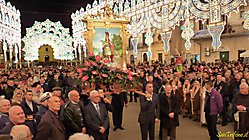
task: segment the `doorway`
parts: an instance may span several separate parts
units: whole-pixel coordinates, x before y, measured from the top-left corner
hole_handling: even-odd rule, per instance
[[[44,59],[45,59],[45,63],[48,62],[49,62],[50,57],[48,56],[50,55],[46,55]]]
[[[143,56],[143,62],[147,62],[148,61],[147,54],[148,53],[144,53]]]

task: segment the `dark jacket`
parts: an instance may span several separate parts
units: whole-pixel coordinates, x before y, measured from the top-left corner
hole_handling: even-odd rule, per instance
[[[31,115],[33,115],[35,118],[35,116],[38,111],[37,104],[35,102],[31,101],[32,102],[33,110],[34,111],[31,110],[27,103],[25,99],[23,99],[20,105],[22,108],[26,116]]]
[[[223,103],[221,94],[219,93],[214,89],[212,89],[210,97],[210,115],[216,115],[222,112],[223,107]],[[208,95],[206,95],[205,102],[205,108],[207,104]]]
[[[160,103],[160,120],[163,128],[165,128],[169,129],[173,127],[179,126],[179,122],[178,109],[178,101],[177,96],[173,94],[170,96],[171,104],[171,111],[169,109],[169,104],[168,99],[169,97],[165,95],[167,94],[163,94],[159,97]],[[174,112],[174,117],[173,119],[169,118],[169,113],[170,113],[173,112]]]
[[[9,121],[10,121],[8,115],[4,114],[0,114],[0,130],[4,128]]]
[[[55,113],[50,110],[48,110],[44,115],[41,120],[37,128],[37,133],[35,139],[36,140],[66,140],[66,131],[62,123],[59,119]]]
[[[0,134],[10,134],[12,127],[13,129],[14,124],[10,121],[9,122],[8,121],[2,130],[0,130]],[[35,135],[35,131],[36,131],[34,126],[33,123],[29,122],[31,121],[28,121],[24,122],[24,125],[28,126],[33,136]]]
[[[85,121],[83,112],[84,110],[84,106],[82,102],[80,102],[78,103],[80,110],[80,111],[82,114],[82,116],[79,115],[77,108],[76,104],[75,106],[70,100],[65,106],[64,109],[63,114],[60,115],[63,115],[63,123],[66,129],[68,137],[76,133],[82,132],[82,128],[85,127]]]
[[[99,103],[100,111],[100,117],[98,114],[92,102],[88,102],[90,103],[85,107],[84,114],[86,122],[87,130],[88,134],[93,136],[95,140],[105,140],[106,138],[106,133],[103,134],[99,132],[99,127],[102,126],[107,130],[109,127],[109,120],[108,113],[104,104],[103,103]]]
[[[111,103],[112,107],[115,108],[123,107],[125,102],[126,105],[128,103],[127,94],[126,92],[122,92],[119,94],[112,94],[112,98]]]
[[[41,119],[44,115],[48,109],[49,108],[42,105],[40,105],[40,106],[37,113],[36,112],[35,121],[36,125],[38,125],[40,123]]]
[[[155,122],[155,118],[158,118],[159,120],[159,115],[160,111],[159,106],[159,101],[158,94],[154,93],[152,97],[152,101],[148,101],[145,96],[142,96],[142,95],[138,98],[140,98],[140,111],[138,121],[140,123],[147,124],[151,122]]]

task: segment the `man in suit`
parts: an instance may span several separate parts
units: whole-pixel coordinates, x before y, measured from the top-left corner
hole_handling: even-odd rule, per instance
[[[168,82],[165,86],[164,91],[165,91],[163,95],[162,93],[160,97],[160,121],[162,128],[162,140],[168,140],[168,135],[169,135],[171,140],[175,140],[176,138],[176,127],[179,126],[178,108],[178,100],[176,95],[174,94],[172,94],[172,88],[170,84]]]
[[[38,111],[37,104],[32,100],[33,96],[33,92],[31,90],[27,90],[25,94],[24,95],[25,98],[22,101],[20,105],[22,108],[26,116],[27,120],[32,121],[33,121],[35,116]]]
[[[111,104],[113,108],[113,112],[112,113],[113,117],[113,121],[114,127],[113,131],[116,131],[119,127],[119,129],[124,130],[123,126],[122,128],[123,111],[124,103],[126,108],[128,105],[127,93],[126,92],[122,92],[118,94],[112,94],[112,97]]]
[[[106,140],[106,131],[109,127],[109,119],[107,111],[105,105],[101,102],[100,101],[101,99],[99,95],[98,91],[94,90],[90,92],[90,100],[89,104],[85,107],[84,114],[86,122],[86,126],[88,134],[93,136],[95,140]]]
[[[49,110],[45,113],[40,122],[37,128],[37,133],[35,139],[36,140],[66,140],[66,131],[61,121],[59,120],[58,113],[60,109],[60,100],[57,96],[53,96],[49,98],[48,103]]]
[[[146,96],[140,96],[140,111],[138,121],[140,124],[140,128],[141,132],[142,140],[147,140],[148,133],[149,131],[149,136],[150,140],[154,140],[155,122],[158,122],[159,114],[159,98],[157,94],[155,93],[153,93],[153,84],[151,83],[147,83],[146,88],[146,92],[145,90]]]

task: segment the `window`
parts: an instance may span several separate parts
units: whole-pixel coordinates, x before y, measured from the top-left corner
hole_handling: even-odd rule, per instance
[[[240,18],[243,18],[243,15],[245,11],[244,8],[244,6],[241,6],[240,9]]]
[[[163,59],[162,58],[162,53],[158,53],[158,60],[161,64],[162,62]]]
[[[46,51],[48,51],[48,48],[46,48]]]

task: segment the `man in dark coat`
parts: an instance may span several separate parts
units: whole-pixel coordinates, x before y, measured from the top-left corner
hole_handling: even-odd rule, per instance
[[[49,109],[44,115],[41,120],[37,128],[37,133],[35,139],[36,140],[66,140],[66,131],[62,123],[59,119],[58,114],[59,109],[60,111],[60,99],[56,96],[51,96],[48,103]]]
[[[81,133],[79,132],[86,133],[86,128],[84,116],[83,112],[84,110],[84,106],[82,102],[80,102],[80,98],[79,93],[75,90],[73,90],[68,93],[69,101],[64,107],[64,109],[62,113],[63,123],[65,127],[67,132],[67,136],[69,137],[75,133]]]
[[[10,134],[11,130],[13,126],[18,125],[24,124],[28,126],[33,135],[35,135],[35,129],[33,125],[28,122],[25,122],[25,115],[23,109],[19,106],[14,106],[9,109],[9,119],[10,121],[6,123],[6,124],[2,130],[0,130],[0,134]]]
[[[217,80],[214,85],[214,88],[222,95],[223,103],[223,109],[221,114],[222,118],[222,124],[220,125],[225,126],[227,125],[227,109],[229,105],[229,97],[228,84],[223,81],[224,76],[223,78],[220,72],[219,74],[218,72],[217,76]]]
[[[233,105],[233,113],[239,114],[238,115],[237,120],[235,116],[235,119],[234,131],[236,131],[241,134],[248,134],[249,130],[249,99],[248,84],[246,83],[242,83],[240,86],[240,92],[238,93],[234,96]],[[249,135],[247,135],[247,138],[239,138],[237,139],[244,140],[249,140]]]
[[[88,134],[93,136],[95,140],[106,140],[106,131],[109,127],[109,119],[108,114],[106,108],[104,104],[100,102],[100,97],[98,91],[94,90],[90,92],[90,100],[91,100],[87,106],[85,107],[84,114],[86,122],[87,130]]]
[[[118,94],[113,93],[112,96],[111,104],[113,108],[113,113],[112,111],[113,119],[113,123],[114,127],[113,131],[116,131],[119,127],[119,129],[124,130],[123,126],[122,128],[123,111],[124,103],[127,108],[128,103],[127,94],[126,92],[122,92]]]
[[[164,89],[165,93],[163,94],[159,97],[160,103],[160,120],[162,127],[162,140],[168,140],[168,135],[169,135],[171,140],[175,140],[176,138],[176,127],[179,126],[178,108],[178,100],[176,95],[174,94],[172,94],[172,89],[171,85],[167,83]]]
[[[147,83],[146,88],[146,92],[145,90],[146,96],[140,96],[140,111],[138,121],[140,123],[140,127],[142,140],[147,140],[148,132],[150,140],[154,140],[155,122],[157,122],[159,117],[159,101],[158,94],[154,93],[153,92],[153,84],[151,83]]]

